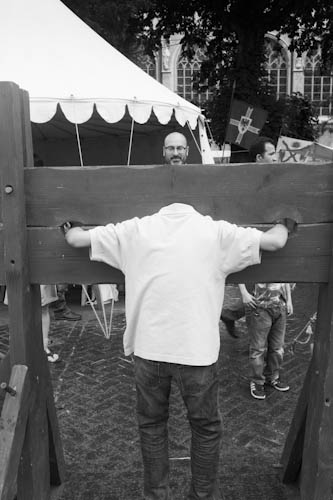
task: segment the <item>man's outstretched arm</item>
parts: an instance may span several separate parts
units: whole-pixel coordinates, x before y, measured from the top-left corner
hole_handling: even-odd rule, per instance
[[[280,223],[278,223],[270,229],[262,234],[260,244],[260,249],[270,251],[275,251],[284,247],[288,239],[288,230],[286,226]]]
[[[67,243],[71,246],[76,248],[91,247],[91,240],[89,231],[84,229],[80,227],[79,223],[75,223],[68,221],[63,224],[62,227]]]

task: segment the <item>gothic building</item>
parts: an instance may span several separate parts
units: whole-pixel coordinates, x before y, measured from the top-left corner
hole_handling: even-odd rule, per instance
[[[275,90],[277,98],[298,91],[312,102],[318,114],[320,123],[333,116],[333,73],[325,75],[321,73],[320,64],[320,49],[305,53],[300,57],[288,50],[287,38],[283,38],[278,41],[273,34],[267,34],[266,41],[267,58],[265,66],[268,80]],[[201,49],[196,50],[194,58],[190,61],[183,56],[180,41],[181,35],[175,35],[171,37],[169,45],[164,45],[153,61],[147,57],[142,59],[141,67],[153,77],[186,99],[191,101],[202,102],[209,97],[209,91],[200,95],[193,87],[195,73],[199,71],[204,55]],[[275,50],[278,43],[280,45],[279,50]]]

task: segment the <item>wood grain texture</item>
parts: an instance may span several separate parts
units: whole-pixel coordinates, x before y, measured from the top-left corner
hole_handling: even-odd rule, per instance
[[[1,415],[0,424],[0,500],[13,500],[16,488],[16,477],[21,455],[25,434],[28,415],[31,402],[31,388],[29,378],[27,374],[28,370],[26,366],[22,365],[15,365],[12,370],[9,385],[17,390],[15,396],[6,395]]]
[[[333,171],[332,164],[313,165],[309,164],[277,164],[264,166],[257,164],[232,164],[220,166],[191,165],[181,166],[131,167],[77,167],[25,169],[25,189],[27,204],[27,225],[32,226],[57,226],[69,219],[80,220],[88,225],[95,225],[121,221],[136,216],[140,217],[158,211],[161,207],[174,202],[183,202],[194,206],[200,213],[239,224],[247,225],[273,222],[279,215],[292,216],[302,223],[319,223],[332,221],[333,207]]]
[[[328,278],[329,262],[331,253],[330,242],[333,232],[333,224],[300,225],[297,233],[290,238],[285,248],[277,252],[263,252],[261,265],[251,267],[240,273],[229,276],[229,282],[258,281],[275,281],[312,282],[326,282]],[[90,262],[87,249],[75,249],[66,244],[60,228],[29,228],[28,233],[30,280],[34,283],[57,283],[61,282],[80,283],[122,283],[125,279],[121,272],[102,263]],[[3,250],[3,233],[0,228],[0,263],[1,261],[1,247]],[[5,280],[4,273],[0,265],[0,284],[4,284]],[[265,230],[269,227],[259,225],[254,227]]]
[[[333,355],[332,351],[333,333],[333,318],[332,314],[333,294],[333,263],[331,264],[329,284],[322,284],[319,291],[318,306],[318,314],[314,342],[314,351],[312,361],[313,366],[310,387],[310,396],[308,407],[305,433],[300,486],[302,500],[331,500],[331,480],[333,473]]]

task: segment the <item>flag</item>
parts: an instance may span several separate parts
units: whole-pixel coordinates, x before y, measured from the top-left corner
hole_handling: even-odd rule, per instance
[[[225,141],[231,143],[236,144],[246,149],[247,149],[255,142],[258,137],[260,132],[264,125],[268,114],[264,109],[252,106],[243,101],[233,100],[232,102],[229,122]]]
[[[301,140],[284,136],[280,136],[276,149],[278,154],[279,162],[318,162],[333,161],[333,149],[316,142]]]

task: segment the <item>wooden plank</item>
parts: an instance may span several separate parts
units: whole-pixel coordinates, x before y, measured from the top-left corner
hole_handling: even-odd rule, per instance
[[[7,354],[0,361],[0,383],[4,382],[8,383],[10,378],[11,372],[10,354],[8,351]]]
[[[29,338],[34,347],[29,350],[29,368],[31,372],[32,383],[35,391],[35,398],[31,405],[29,413],[24,445],[17,479],[18,497],[21,500],[47,500],[50,496],[50,478],[48,429],[46,399],[47,390],[47,386],[49,379],[49,369],[46,356],[44,352],[41,328],[40,297],[33,295],[32,309],[34,316],[34,323],[37,328],[33,331],[29,332]]]
[[[11,360],[12,364],[27,364],[27,348],[30,344],[27,333],[30,329],[31,307],[29,281],[29,264],[26,251],[27,247],[24,185],[23,162],[23,141],[21,119],[21,96],[19,88],[14,83],[5,83],[0,86],[0,159],[3,189],[4,194],[2,206],[4,227],[3,231],[4,235],[3,239],[6,250],[3,263],[9,303],[8,307],[9,313],[10,343]],[[34,293],[40,293],[37,286]]]
[[[333,224],[320,224],[316,225],[301,225],[296,235],[290,238],[286,247],[279,252],[263,252],[262,265],[249,268],[241,273],[229,277],[229,282],[258,281],[274,281],[278,278],[282,281],[305,282],[326,282],[328,278],[329,261],[331,252],[329,242],[333,232]],[[56,228],[30,228],[28,232],[29,252],[30,278],[33,283],[55,283],[60,282],[85,283],[122,283],[124,278],[121,272],[101,263],[90,262],[87,249],[73,249],[65,241],[61,230]],[[1,255],[0,257],[0,284],[4,282],[4,274],[1,270]],[[258,229],[268,229],[259,224]],[[0,243],[2,238],[2,233],[0,229]]]
[[[162,207],[173,202],[184,202],[192,205],[201,213],[210,215],[215,219],[226,219],[238,224],[248,224],[271,223],[282,210],[287,214],[297,214],[298,222],[307,223],[331,222],[333,210],[333,171],[332,164],[276,164],[263,166],[259,164],[232,164],[215,166],[199,165],[143,167],[75,167],[26,169],[25,178],[27,205],[27,222],[29,226],[56,226],[69,219],[81,220],[88,225],[104,224],[112,220],[116,222],[137,216],[139,217],[156,212]]]
[[[22,140],[23,154],[23,161],[26,168],[34,166],[33,152],[32,133],[30,118],[30,113],[29,96],[27,91],[21,90],[20,94],[21,104],[21,120],[22,134],[23,142]]]
[[[329,283],[320,286],[318,304],[318,313],[313,356],[313,374],[310,387],[310,397],[307,414],[300,486],[302,500],[331,500],[331,480],[333,476],[333,356],[332,346],[333,338],[333,317],[332,313],[333,301],[333,258],[332,260]]]
[[[282,481],[287,484],[298,481],[300,470],[301,470],[303,450],[305,430],[307,411],[310,394],[310,384],[313,373],[312,364],[310,363],[306,374],[301,392],[299,396],[293,419],[290,426],[281,458],[282,469],[281,474]]]
[[[32,387],[36,396],[31,404],[17,481],[17,488],[19,500],[47,500],[50,496],[50,475],[48,439],[48,427],[46,403],[46,388],[48,369],[42,338],[40,285],[31,285],[25,204],[24,165],[33,165],[31,135],[26,129],[30,127],[28,95],[22,92],[15,84],[5,83],[0,85],[0,159],[3,186],[7,187],[3,202],[3,228],[5,280],[7,286],[9,307],[10,357],[11,363],[23,363],[28,364]]]
[[[65,482],[65,463],[59,429],[54,402],[53,392],[51,383],[48,384],[47,407],[49,441],[49,452],[50,474],[50,482],[51,486],[59,486]]]
[[[23,365],[15,365],[12,370],[12,374],[10,378],[9,385],[17,391],[15,397],[7,394],[4,403],[0,421],[0,500],[13,500],[16,487],[16,478],[18,469],[25,435],[27,418],[31,401],[31,387],[28,375],[28,368]]]

